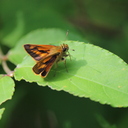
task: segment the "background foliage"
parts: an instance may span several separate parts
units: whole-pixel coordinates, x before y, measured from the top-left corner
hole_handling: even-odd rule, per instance
[[[45,28],[57,28],[65,30],[65,34],[68,29],[69,31],[69,35],[72,40],[77,40],[91,43],[102,47],[118,55],[122,58],[128,63],[127,51],[128,45],[127,40],[128,42],[128,24],[127,11],[128,2],[124,0],[112,0],[104,1],[100,0],[96,1],[92,0],[81,1],[75,0],[67,0],[61,1],[57,0],[53,1],[49,0],[35,0],[31,1],[19,0],[20,1],[12,0],[13,1],[5,0],[0,0],[0,36],[1,40],[0,44],[5,54],[8,50],[13,48],[17,44],[18,40],[31,31],[36,29]],[[24,81],[15,81],[16,89],[12,99],[2,104],[0,108],[6,108],[4,112],[3,116],[0,122],[0,127],[15,128],[31,127],[35,128],[40,127],[55,127],[70,128],[87,127],[91,128],[96,127],[101,127],[105,128],[106,126],[114,128],[117,127],[121,128],[127,127],[128,112],[127,108],[113,108],[107,105],[102,105],[89,99],[85,98],[74,97],[74,96],[62,91],[54,91],[47,87],[41,87],[34,83],[27,83]],[[15,66],[9,63],[8,63],[12,70]],[[0,66],[1,70],[1,73],[5,73]],[[3,109],[0,109],[0,113],[2,113]],[[7,98],[10,99],[10,96]]]

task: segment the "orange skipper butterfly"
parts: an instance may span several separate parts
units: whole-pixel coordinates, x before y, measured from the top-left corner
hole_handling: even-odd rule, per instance
[[[36,62],[36,63],[32,69],[33,69],[34,73],[38,75],[39,73],[41,76],[41,77],[45,78],[48,74],[53,65],[58,63],[60,61],[65,61],[66,63],[65,57],[70,56],[70,54],[68,52],[69,48],[67,44],[63,44],[59,46],[49,45],[37,45],[29,44],[25,44],[24,47],[26,51]]]

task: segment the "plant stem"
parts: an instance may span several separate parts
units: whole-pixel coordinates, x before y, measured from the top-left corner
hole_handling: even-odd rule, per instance
[[[6,62],[7,60],[7,56],[5,55],[3,55],[3,53],[0,47],[0,59],[2,63],[2,66],[4,70],[6,73],[6,75],[12,77],[13,75],[13,71],[10,70]]]

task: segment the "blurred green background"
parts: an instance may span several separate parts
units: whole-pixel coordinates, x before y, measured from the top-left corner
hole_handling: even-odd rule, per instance
[[[124,61],[128,62],[127,52],[128,46],[128,0],[96,0],[98,1],[90,0],[48,0],[0,0],[0,45],[4,48],[5,52],[10,48],[14,47],[19,39],[26,34],[33,30],[43,28],[60,28],[66,32],[68,29],[69,33],[74,33],[83,38],[83,41],[86,40],[90,43],[100,46],[116,54],[121,57]],[[6,109],[0,122],[0,128],[84,128],[97,128],[117,128],[124,128],[128,127],[128,108],[113,108],[107,105],[102,105],[98,103],[94,102],[89,99],[75,97],[65,92],[61,91],[60,92],[54,91],[47,87],[41,87],[36,85],[36,83],[30,84],[23,81],[19,82],[16,82],[16,90],[12,100],[8,101],[1,106],[6,108]],[[77,38],[73,37],[74,41]]]

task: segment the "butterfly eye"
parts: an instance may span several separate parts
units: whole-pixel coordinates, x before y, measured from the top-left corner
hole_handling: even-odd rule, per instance
[[[67,48],[63,48],[63,52],[67,51]]]
[[[64,49],[63,47],[63,52],[67,52],[68,50],[68,48],[66,46]]]
[[[66,60],[64,59],[66,58],[61,58],[62,61]]]

